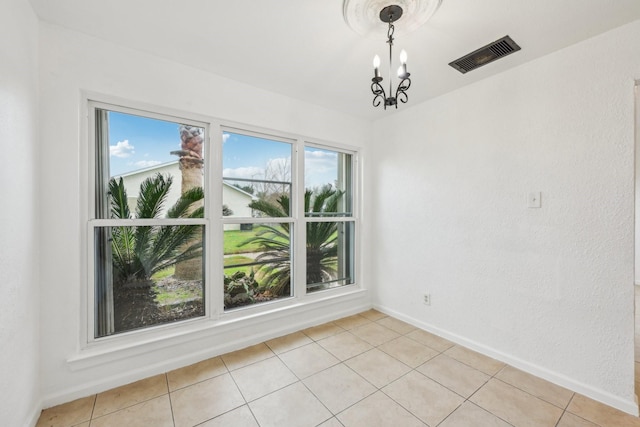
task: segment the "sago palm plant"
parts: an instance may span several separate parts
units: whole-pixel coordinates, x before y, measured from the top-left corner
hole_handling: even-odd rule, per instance
[[[241,245],[257,244],[263,251],[255,260],[263,263],[258,269],[256,277],[260,277],[261,287],[269,289],[271,293],[280,296],[290,294],[291,284],[290,231],[290,223],[277,224],[261,226],[255,237],[247,240]],[[336,275],[337,257],[337,223],[330,222],[311,222],[307,224],[306,252],[307,256],[307,284],[318,283],[332,278]],[[307,189],[305,193],[304,202],[305,211],[320,216],[325,213],[337,212],[340,200],[345,192],[332,188],[330,184],[315,191]],[[249,206],[254,210],[262,213],[267,217],[290,217],[290,200],[287,194],[283,194],[274,202],[259,200],[252,202]]]
[[[202,239],[193,239],[201,230],[201,226],[187,225],[168,225],[166,226],[120,226],[112,228],[111,242],[114,284],[119,285],[138,282],[148,282],[153,274],[186,259],[190,259],[202,255]],[[135,211],[135,219],[160,219],[165,202],[173,181],[172,177],[158,174],[146,179],[141,183]],[[204,195],[202,187],[196,187],[182,194],[175,204],[167,210],[166,218],[203,218],[204,207],[191,208],[193,204],[203,199]],[[109,180],[109,198],[111,219],[127,219],[132,217],[128,203],[127,194],[122,178]]]

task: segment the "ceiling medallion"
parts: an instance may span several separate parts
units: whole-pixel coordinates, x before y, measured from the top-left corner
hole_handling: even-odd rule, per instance
[[[416,30],[430,19],[437,10],[442,2],[442,0],[343,0],[343,14],[346,22],[352,30],[361,35],[368,37],[379,37],[380,32],[386,28],[385,22],[381,21],[380,16],[380,12],[385,8],[389,6],[394,5],[401,8],[403,12],[401,25],[398,26],[397,32],[401,34],[411,32]]]

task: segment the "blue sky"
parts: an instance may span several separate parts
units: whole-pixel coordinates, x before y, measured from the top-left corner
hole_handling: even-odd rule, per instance
[[[177,160],[177,156],[170,155],[170,151],[180,150],[180,137],[177,123],[170,122],[114,112],[109,112],[109,137],[110,159],[110,175],[114,176],[152,166]]]
[[[115,112],[109,112],[110,175],[114,176],[177,160],[179,158],[168,153],[180,149],[179,123],[175,123]],[[291,144],[232,133],[224,133],[223,138],[223,176],[252,179],[290,180]],[[308,147],[305,151],[305,187],[313,187],[334,182],[337,177],[337,156],[335,152]],[[204,152],[205,160],[207,155],[205,144]]]

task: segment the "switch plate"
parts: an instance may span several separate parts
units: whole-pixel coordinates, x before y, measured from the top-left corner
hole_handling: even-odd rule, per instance
[[[431,297],[429,293],[425,293],[423,296],[423,303],[426,305],[431,305]]]
[[[530,192],[527,198],[527,202],[528,208],[541,208],[541,192]]]

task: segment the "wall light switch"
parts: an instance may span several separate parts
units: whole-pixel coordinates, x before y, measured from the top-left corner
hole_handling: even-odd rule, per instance
[[[528,201],[528,207],[531,208],[541,208],[541,193],[539,192],[530,192],[527,199]]]

